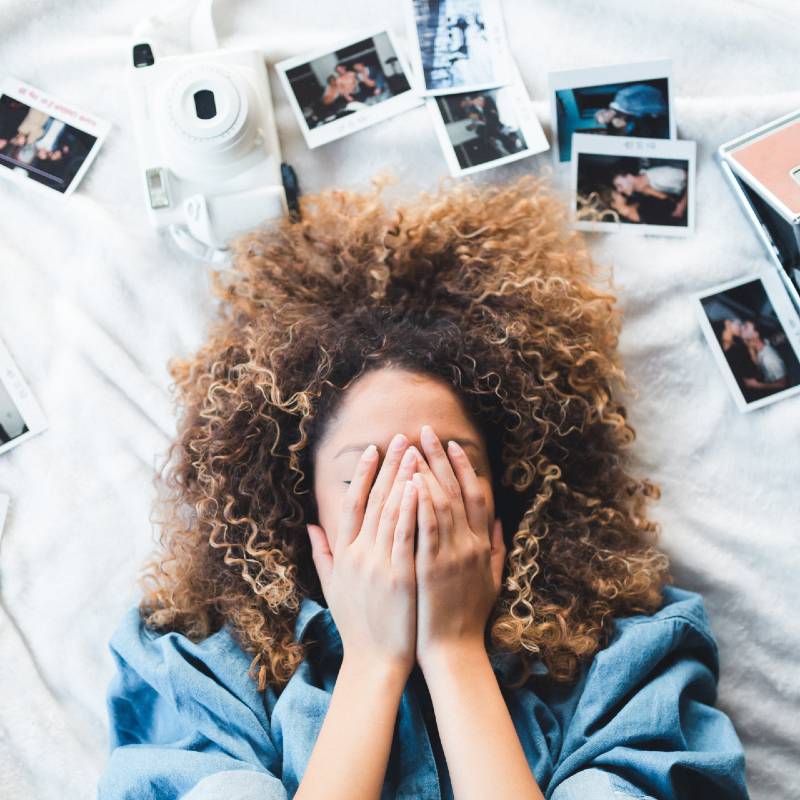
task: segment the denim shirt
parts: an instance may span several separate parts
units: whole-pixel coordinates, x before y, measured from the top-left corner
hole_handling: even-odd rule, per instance
[[[647,84],[635,84],[626,87],[617,92],[609,107],[626,114],[636,117],[643,117],[649,115],[663,115],[667,113],[667,108],[664,96],[657,88]]]
[[[227,625],[198,644],[178,632],[158,633],[144,627],[135,606],[129,609],[108,643],[117,668],[106,693],[110,725],[110,755],[97,787],[98,800],[172,800],[287,800],[295,795],[326,715],[342,658],[342,642],[330,611],[308,597],[302,603],[295,627],[296,640],[315,642],[280,694],[259,691],[247,673],[251,659],[235,642]],[[724,800],[746,800],[745,756],[731,720],[715,706],[719,671],[718,651],[700,594],[667,585],[661,607],[655,614],[616,618],[611,642],[582,667],[576,684],[553,684],[546,688],[501,689],[530,767],[547,800]],[[428,690],[418,666],[414,667],[400,700],[381,800],[454,798]],[[491,659],[496,677],[513,668],[514,655]]]

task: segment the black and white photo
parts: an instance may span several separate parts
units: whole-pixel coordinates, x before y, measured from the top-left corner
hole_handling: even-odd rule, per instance
[[[686,236],[694,230],[696,144],[692,141],[601,137],[576,133],[573,138],[572,179],[574,221],[577,228],[590,231],[608,232],[629,231],[642,234],[670,236]]]
[[[405,0],[407,15],[407,24],[412,50],[411,55],[415,78],[419,81],[419,92],[429,95],[486,89],[505,84],[513,79],[513,69],[506,41],[501,8],[498,0]]]
[[[800,318],[789,298],[777,272],[769,272],[726,283],[697,294],[695,298],[702,328],[728,386],[740,410],[748,411],[785,398],[800,393]]]
[[[437,96],[428,99],[427,103],[433,116],[436,132],[452,175],[463,175],[511,162],[547,150],[549,145],[543,130],[532,108],[523,84],[518,81],[511,85],[494,89]]]
[[[65,197],[76,188],[98,151],[109,129],[109,123],[67,104],[19,80],[5,79],[0,90],[0,175],[45,187]]]
[[[0,339],[0,455],[47,428],[44,415],[4,343]]]
[[[555,144],[554,157],[561,162],[571,161],[572,136],[576,133],[611,136],[669,139],[676,139],[676,125],[672,99],[671,59],[656,61],[613,65],[588,69],[576,69],[551,72],[549,76],[549,93]]]
[[[419,105],[423,102],[412,85],[407,65],[388,30],[342,42],[323,51],[283,60],[276,65],[276,70],[307,144],[312,149]]]

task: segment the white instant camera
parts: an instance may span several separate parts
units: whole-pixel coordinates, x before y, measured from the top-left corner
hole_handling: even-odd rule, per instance
[[[224,263],[228,258],[227,245],[229,238],[296,209],[296,184],[292,168],[282,163],[263,53],[255,50],[228,50],[216,48],[210,1],[198,4],[198,10],[207,12],[207,30],[202,42],[212,48],[186,54],[159,56],[150,41],[134,41],[131,77],[131,104],[148,211],[151,221],[159,230],[167,230],[182,250],[205,260]]]

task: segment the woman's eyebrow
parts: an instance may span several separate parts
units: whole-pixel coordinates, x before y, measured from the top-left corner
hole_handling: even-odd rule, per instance
[[[462,438],[448,437],[459,444],[463,447],[473,447],[477,452],[481,453],[481,448],[479,443],[473,439],[469,438]],[[368,443],[348,445],[343,448],[334,455],[333,460],[345,453],[355,451],[362,451],[371,443],[367,442]],[[440,437],[445,447],[448,440],[448,438],[442,438]]]

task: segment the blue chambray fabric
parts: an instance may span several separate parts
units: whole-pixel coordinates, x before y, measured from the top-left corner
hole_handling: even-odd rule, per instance
[[[308,654],[278,697],[271,688],[260,694],[246,673],[251,659],[237,645],[227,626],[198,644],[175,632],[160,634],[143,627],[136,606],[129,609],[108,643],[117,668],[106,693],[110,725],[110,755],[97,787],[98,800],[288,800],[296,793],[326,714],[342,658],[342,642],[329,610],[309,598],[303,601],[295,626],[296,639],[311,644]],[[577,682],[568,686],[501,688],[528,762],[547,800],[747,800],[744,752],[730,719],[715,706],[719,668],[718,651],[700,594],[668,585],[661,609],[652,616],[637,615],[616,620],[613,639],[581,672]],[[401,697],[381,800],[454,798],[430,698],[421,671],[415,666]],[[516,665],[514,656],[492,659],[497,676],[506,676]]]

